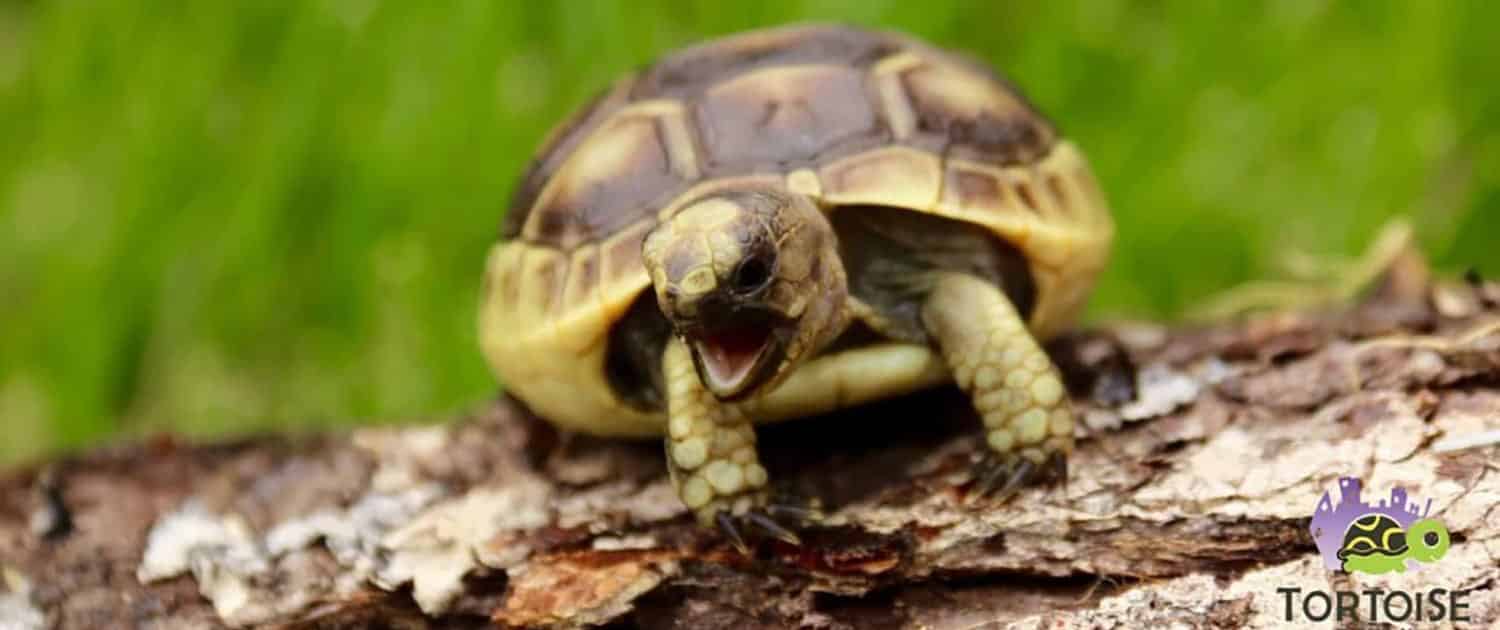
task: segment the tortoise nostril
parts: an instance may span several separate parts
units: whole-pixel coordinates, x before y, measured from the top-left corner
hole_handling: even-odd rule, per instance
[[[770,280],[770,269],[768,263],[759,256],[753,256],[742,261],[733,274],[731,282],[735,291],[744,293],[754,291],[764,286]]]

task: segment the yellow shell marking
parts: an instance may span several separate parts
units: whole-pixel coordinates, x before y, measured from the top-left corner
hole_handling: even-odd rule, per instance
[[[915,126],[915,115],[901,80],[901,73],[922,63],[921,58],[908,53],[904,53],[891,56],[879,62],[874,68],[872,72],[886,120],[895,138],[902,139],[909,137]]]

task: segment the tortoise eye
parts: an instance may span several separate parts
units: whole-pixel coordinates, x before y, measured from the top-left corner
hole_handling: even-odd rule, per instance
[[[765,255],[756,254],[745,258],[734,271],[731,281],[734,291],[745,293],[756,291],[766,285],[770,279],[771,273],[770,265]]]

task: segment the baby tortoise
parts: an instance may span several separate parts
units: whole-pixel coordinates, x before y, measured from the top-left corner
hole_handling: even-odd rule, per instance
[[[740,34],[682,50],[618,82],[553,132],[515,191],[499,242],[488,255],[479,331],[488,361],[509,391],[540,415],[567,429],[607,436],[663,436],[676,493],[706,526],[719,526],[743,549],[738,529],[748,525],[789,541],[796,537],[775,519],[789,514],[767,500],[767,471],[758,460],[753,424],[821,413],[954,381],[969,394],[984,423],[987,454],[976,473],[981,493],[1008,492],[1025,483],[1064,474],[1075,422],[1057,370],[1038,344],[1077,315],[1107,258],[1113,235],[1113,220],[1083,155],[998,74],[976,62],[908,37],[841,26],[803,25]]]

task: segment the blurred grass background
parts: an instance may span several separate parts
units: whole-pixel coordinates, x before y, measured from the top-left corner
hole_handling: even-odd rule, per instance
[[[1358,253],[1389,216],[1409,214],[1426,249],[1443,270],[1500,270],[1500,63],[1493,33],[1500,4],[1273,0],[1262,3],[1147,2],[989,3],[763,0],[738,6],[704,2],[560,3],[313,0],[268,2],[0,1],[0,465],[125,434],[170,430],[196,435],[322,428],[351,421],[436,414],[491,395],[495,387],[475,347],[473,313],[479,271],[516,176],[549,126],[615,76],[675,47],[714,35],[797,19],[834,19],[902,29],[985,58],[1011,75],[1088,150],[1119,218],[1119,247],[1093,307],[1096,315],[1170,317],[1217,289],[1274,273],[1285,247],[1330,254]]]

